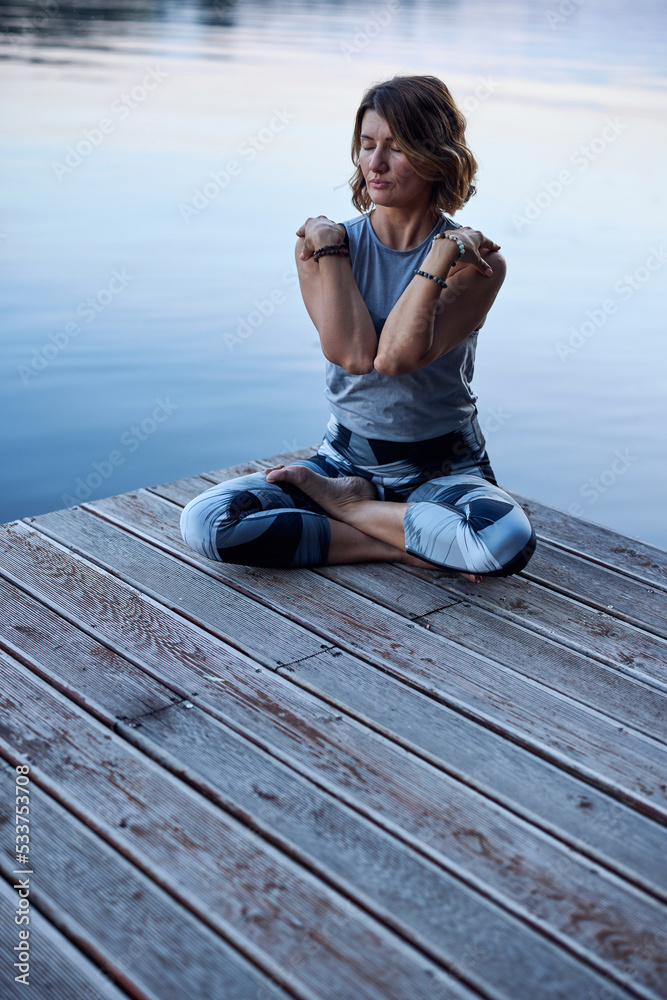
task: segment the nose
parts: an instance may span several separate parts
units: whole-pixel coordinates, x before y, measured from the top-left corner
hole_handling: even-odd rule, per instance
[[[373,171],[377,173],[384,171],[386,168],[386,160],[382,145],[377,145],[369,162],[369,168]]]

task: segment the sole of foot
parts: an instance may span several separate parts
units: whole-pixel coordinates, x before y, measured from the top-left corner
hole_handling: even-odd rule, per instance
[[[304,466],[279,464],[264,470],[267,482],[277,482],[286,481],[296,486],[313,499],[328,513],[340,520],[342,511],[348,504],[361,500],[377,500],[377,491],[373,483],[361,477],[341,477],[337,479],[326,477],[316,473]],[[478,584],[484,580],[480,574],[460,573],[461,577],[471,582]],[[414,562],[405,560],[407,564],[418,565],[429,568],[435,568],[415,558]]]
[[[361,477],[350,477],[330,478],[316,473],[304,466],[296,465],[278,465],[265,470],[265,475],[268,482],[288,482],[296,486],[314,500],[329,514],[340,519],[342,511],[351,504],[363,500],[377,500],[377,491],[372,482]]]

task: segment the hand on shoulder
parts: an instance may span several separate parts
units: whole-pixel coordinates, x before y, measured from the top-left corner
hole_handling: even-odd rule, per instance
[[[434,246],[449,239],[450,234],[464,245],[465,249],[464,255],[456,258],[454,264],[465,265],[471,265],[484,275],[489,276],[493,274],[492,261],[486,259],[490,253],[500,251],[500,245],[485,236],[482,232],[466,226],[461,226],[440,235],[434,242]],[[458,271],[463,270],[459,266]]]
[[[315,250],[327,245],[342,243],[345,237],[345,227],[321,215],[316,217],[309,217],[297,231],[296,235],[303,241],[301,248],[297,255],[302,261],[311,258]]]

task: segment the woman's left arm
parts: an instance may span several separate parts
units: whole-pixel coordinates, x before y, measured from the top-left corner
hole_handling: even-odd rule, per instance
[[[449,240],[438,240],[422,264],[421,269],[440,276],[447,275],[445,290],[431,279],[415,275],[392,310],[383,328],[374,364],[376,370],[382,374],[398,376],[424,367],[446,354],[482,325],[504,281],[506,270],[505,259],[498,250],[480,246],[476,263],[464,264],[447,274],[452,259],[451,247],[456,252],[456,244]],[[488,274],[485,266],[492,268],[492,274]]]

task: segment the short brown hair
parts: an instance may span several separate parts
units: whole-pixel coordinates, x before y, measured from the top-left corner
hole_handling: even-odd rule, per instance
[[[476,193],[474,181],[478,163],[465,142],[466,120],[455,104],[450,92],[442,81],[432,76],[396,76],[387,81],[373,85],[367,90],[357,111],[351,150],[352,160],[356,169],[350,180],[353,206],[361,213],[369,212],[373,204],[359,164],[362,121],[366,111],[371,110],[387,121],[394,141],[418,175],[432,183],[431,208],[435,214],[456,212]]]

